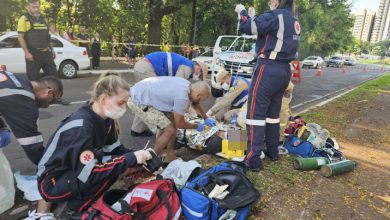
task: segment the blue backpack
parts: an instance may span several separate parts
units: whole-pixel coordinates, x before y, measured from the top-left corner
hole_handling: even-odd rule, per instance
[[[182,204],[182,210],[186,219],[191,220],[215,220],[222,216],[227,210],[235,210],[237,213],[234,219],[245,219],[249,214],[253,206],[260,198],[260,194],[245,175],[246,171],[246,165],[239,162],[223,162],[218,165],[211,168],[203,172],[191,180],[188,181],[185,186],[180,192]],[[226,184],[230,186],[226,189],[230,193],[223,199],[211,199],[207,196],[218,183],[219,186]]]

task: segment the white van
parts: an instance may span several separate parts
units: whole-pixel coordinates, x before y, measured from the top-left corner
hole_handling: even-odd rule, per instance
[[[248,78],[252,78],[252,73],[254,69],[254,64],[250,64],[250,61],[253,61],[255,54],[256,36],[246,35],[241,36],[223,35],[224,36],[219,36],[214,46],[213,53],[213,61],[211,67],[211,80],[212,92],[213,96],[217,97],[222,96],[223,93],[221,87],[216,82],[216,75],[219,70],[223,68],[232,73],[232,75],[237,75],[242,76]]]

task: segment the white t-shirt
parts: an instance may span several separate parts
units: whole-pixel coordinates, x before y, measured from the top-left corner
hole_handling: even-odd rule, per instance
[[[178,77],[161,76],[159,77],[151,77],[143,80],[135,84],[130,90],[130,95],[132,98],[134,104],[139,105],[145,105],[150,106],[158,110],[165,112],[175,112],[179,114],[184,115],[187,111],[190,105],[189,92],[190,94],[190,83],[188,80]]]

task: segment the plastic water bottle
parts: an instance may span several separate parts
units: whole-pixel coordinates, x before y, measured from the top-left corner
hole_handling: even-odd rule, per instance
[[[235,114],[233,114],[231,119],[231,123],[234,129],[236,129],[237,121],[237,115]]]

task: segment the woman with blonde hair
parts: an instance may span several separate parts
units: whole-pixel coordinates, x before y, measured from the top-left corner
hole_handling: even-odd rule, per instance
[[[151,158],[150,152],[146,150],[132,151],[124,147],[119,140],[119,128],[116,122],[126,111],[126,106],[129,96],[129,87],[126,81],[114,74],[106,73],[94,85],[91,94],[91,100],[84,105],[80,109],[64,119],[49,141],[45,152],[38,166],[38,188],[44,200],[52,202],[67,202],[67,206],[61,215],[66,219],[81,216],[80,212],[84,210],[116,181],[119,175],[123,173],[130,167],[144,163]]]

